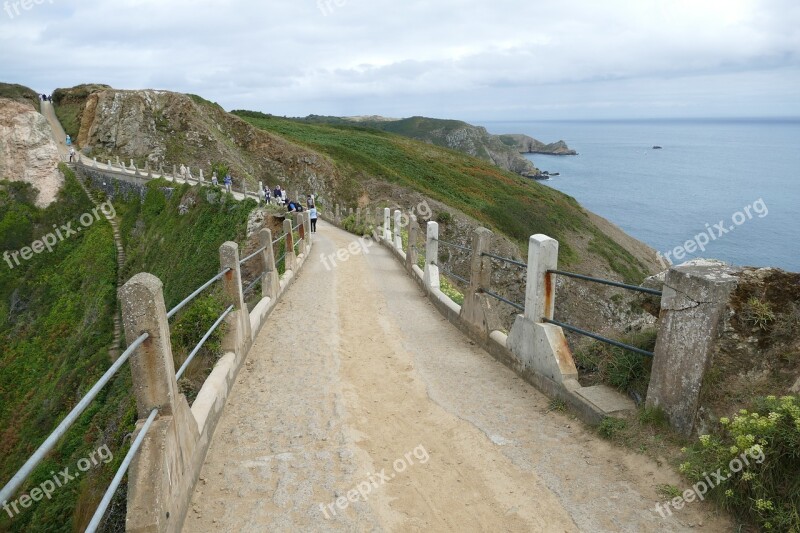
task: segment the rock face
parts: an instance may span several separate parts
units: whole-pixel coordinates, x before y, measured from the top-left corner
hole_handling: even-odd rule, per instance
[[[218,105],[198,97],[165,91],[147,90],[129,91],[101,88],[86,96],[82,112],[78,142],[83,151],[97,157],[101,161],[119,156],[122,160],[134,159],[140,166],[169,169],[186,165],[197,175],[198,169],[211,176],[211,165],[218,162],[228,165],[236,183],[243,178],[248,181],[247,189],[254,190],[259,181],[271,186],[279,184],[293,193],[297,188],[314,190],[323,196],[340,176],[327,158],[253,127],[237,117],[226,112]]]
[[[37,205],[46,206],[53,202],[64,180],[57,167],[60,160],[58,148],[52,136],[51,129],[46,119],[29,104],[0,97],[0,178],[28,182],[39,190]]]
[[[519,153],[535,153],[555,155],[577,155],[576,151],[568,147],[566,143],[562,140],[552,143],[546,144],[529,136],[522,134],[506,134],[498,136],[504,143],[515,148]]]

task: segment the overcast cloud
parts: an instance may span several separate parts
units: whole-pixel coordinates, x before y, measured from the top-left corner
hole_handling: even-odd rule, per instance
[[[0,0],[0,80],[28,85],[41,93],[90,81],[125,89],[158,88],[199,94],[230,109],[243,108],[290,116],[313,114],[410,116],[419,115],[478,120],[738,116],[800,116],[800,3],[795,0],[543,1],[402,0],[293,0],[257,2],[234,0],[81,0]]]

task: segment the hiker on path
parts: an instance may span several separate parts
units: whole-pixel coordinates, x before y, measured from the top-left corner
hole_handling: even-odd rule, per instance
[[[318,215],[317,216],[317,211],[316,207],[311,206],[309,210],[309,214],[311,227],[311,233],[316,233],[316,227]]]
[[[223,182],[227,192],[230,193],[232,184],[232,179],[229,173],[224,177],[224,178]]]

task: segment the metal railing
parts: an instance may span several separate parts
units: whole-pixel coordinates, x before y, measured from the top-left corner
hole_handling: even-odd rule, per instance
[[[190,353],[187,358],[176,373],[176,380],[180,379],[183,374],[191,362],[208,339],[228,315],[235,308],[231,304],[222,314],[203,336],[200,341]]]
[[[267,246],[265,245],[246,257],[240,260],[239,263],[241,265],[257,256],[266,250]]]
[[[486,256],[503,262],[527,269],[527,264],[519,261],[492,254],[486,252],[482,252],[481,256]]]
[[[435,240],[441,244],[443,244],[447,246],[471,252],[472,250],[471,248],[461,245],[456,244],[441,240],[442,239],[433,239]]]
[[[523,312],[525,311],[525,307],[517,303],[507,299],[489,290],[484,288],[480,288],[480,291],[492,297],[513,307]]]
[[[469,280],[466,279],[454,273],[453,272],[443,268],[439,270],[448,277],[454,278],[455,279],[461,282],[465,285],[469,286]]]
[[[131,343],[128,347],[63,420],[34,453],[15,474],[9,482],[0,491],[0,501],[8,501],[30,475],[34,469],[55,446],[59,440],[85,410],[98,394],[131,356],[136,349],[148,338],[150,334],[144,333]]]
[[[613,281],[565,271],[557,270],[548,270],[547,272],[551,274],[561,275],[573,278],[607,285],[650,294],[662,296],[662,291]]]
[[[646,356],[653,357],[654,353],[599,335],[559,321],[543,318],[542,321],[546,323],[550,323],[581,335],[589,337],[602,342],[638,353]]]
[[[204,290],[214,283],[222,278],[227,272],[231,271],[230,266],[220,272],[188,296],[171,310],[167,314],[168,319],[175,315],[177,312],[190,302]]]

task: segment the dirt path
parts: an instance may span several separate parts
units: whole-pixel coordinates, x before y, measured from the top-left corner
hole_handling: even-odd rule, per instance
[[[667,468],[609,445],[566,416],[546,412],[547,399],[466,339],[441,317],[385,249],[375,246],[328,271],[319,259],[354,241],[354,237],[321,222],[312,257],[263,329],[231,394],[207,458],[183,530],[189,532],[244,531],[588,531],[729,531],[728,521],[710,516],[707,506],[685,508],[664,521],[654,510],[658,483],[684,484]]]

